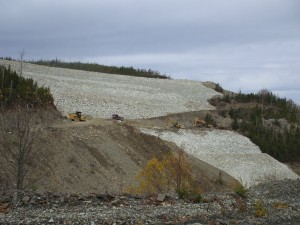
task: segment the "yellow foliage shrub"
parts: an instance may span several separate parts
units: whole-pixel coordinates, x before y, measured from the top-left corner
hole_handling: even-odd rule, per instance
[[[150,160],[144,168],[140,171],[136,177],[136,179],[138,182],[138,186],[135,187],[131,186],[127,189],[131,193],[146,194],[154,194],[172,191],[189,190],[200,190],[195,187],[195,179],[192,173],[192,168],[183,150],[181,150],[176,154],[167,154],[163,156],[161,160],[160,160],[155,157]]]
[[[266,215],[267,213],[267,209],[264,204],[263,201],[258,199],[258,201],[257,199],[254,203],[255,216],[258,217],[262,217]]]

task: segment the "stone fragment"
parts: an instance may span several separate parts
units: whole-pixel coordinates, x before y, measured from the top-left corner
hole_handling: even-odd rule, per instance
[[[30,201],[30,197],[28,196],[24,196],[22,199],[22,201],[26,203]]]
[[[87,204],[91,204],[93,202],[89,200],[87,201],[83,201],[83,203]]]
[[[111,204],[113,205],[117,205],[121,203],[121,200],[120,199],[116,199],[112,201]]]
[[[166,195],[164,194],[158,194],[156,200],[160,202],[163,202],[165,199]]]

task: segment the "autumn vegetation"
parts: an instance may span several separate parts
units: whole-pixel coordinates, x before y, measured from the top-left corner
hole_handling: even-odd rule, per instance
[[[201,201],[201,194],[202,190],[196,178],[193,174],[192,167],[184,151],[180,150],[177,154],[171,153],[166,154],[160,159],[155,157],[148,161],[147,165],[137,174],[136,179],[139,185],[127,187],[130,193],[135,193],[144,195],[175,192],[179,195],[180,198],[186,199],[194,201]]]

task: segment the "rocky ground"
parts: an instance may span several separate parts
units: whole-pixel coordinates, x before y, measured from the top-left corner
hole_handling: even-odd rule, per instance
[[[296,180],[288,180],[266,183],[249,189],[246,198],[242,198],[234,192],[204,193],[201,203],[193,203],[188,201],[180,200],[174,195],[169,196],[161,194],[154,197],[143,198],[128,195],[116,196],[92,193],[84,195],[76,194],[58,194],[52,193],[36,194],[24,193],[17,207],[12,208],[10,204],[10,198],[2,196],[1,203],[0,224],[89,224],[93,225],[100,224],[195,224],[223,225],[238,224],[242,225],[249,224],[287,224],[296,225],[300,223],[300,179]]]

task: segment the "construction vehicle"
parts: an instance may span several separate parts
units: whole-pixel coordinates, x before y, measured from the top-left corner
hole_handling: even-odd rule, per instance
[[[68,118],[73,121],[86,121],[86,119],[82,114],[82,112],[78,111],[74,112],[76,113],[72,113],[68,115]]]
[[[124,117],[122,117],[117,114],[112,114],[112,119],[115,120],[120,121],[124,121]]]
[[[197,116],[195,119],[194,117],[194,122],[193,126],[195,127],[199,127],[206,126],[206,123],[204,119],[202,119],[200,120]]]
[[[200,120],[200,119],[196,117],[194,120],[194,122],[193,126],[196,127],[206,127],[210,128],[213,126],[205,120],[203,119]]]
[[[174,121],[176,122],[172,122],[172,127],[175,128],[180,129],[181,127],[181,126],[178,121]]]

